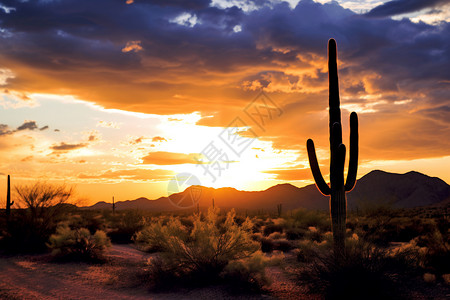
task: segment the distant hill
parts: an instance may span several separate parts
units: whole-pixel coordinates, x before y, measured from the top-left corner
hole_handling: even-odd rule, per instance
[[[354,190],[347,194],[348,204],[349,209],[372,207],[382,205],[388,205],[395,208],[408,208],[432,205],[442,203],[450,198],[450,186],[439,178],[427,176],[417,172],[410,172],[403,174],[398,174],[375,170],[359,179]],[[329,209],[329,198],[322,195],[314,185],[298,188],[290,184],[280,184],[263,191],[240,191],[233,188],[220,188],[216,189],[207,187],[195,186],[188,187],[185,191],[171,196],[172,202],[180,202],[180,205],[192,203],[192,195],[201,192],[198,205],[203,208],[211,206],[213,197],[216,206],[223,208],[230,208],[256,210],[260,209],[276,211],[276,204],[283,204],[283,211],[302,207],[307,209],[324,210]],[[133,209],[143,209],[157,212],[180,210],[175,207],[167,197],[161,197],[152,201],[144,197],[133,200],[116,202],[116,210]],[[112,203],[99,202],[85,209],[112,209]]]

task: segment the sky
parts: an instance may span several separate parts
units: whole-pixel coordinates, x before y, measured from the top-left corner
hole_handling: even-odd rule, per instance
[[[413,170],[450,182],[450,18],[450,3],[442,0],[343,1],[177,0],[0,0],[0,208],[4,203],[7,173],[11,175],[13,185],[24,184],[39,180],[75,186],[77,200],[87,205],[98,201],[127,200],[143,197],[154,199],[168,194],[168,183],[177,175],[194,176],[201,185],[215,187],[232,187],[242,190],[262,190],[274,185],[287,182],[300,187],[313,183],[306,151],[306,139],[314,139],[321,170],[328,180],[329,169],[327,41],[331,37],[337,40],[343,136],[344,143],[349,144],[348,118],[352,111],[358,112],[360,137],[358,178],[375,169],[403,173]]]

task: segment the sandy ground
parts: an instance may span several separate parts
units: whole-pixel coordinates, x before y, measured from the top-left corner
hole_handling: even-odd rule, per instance
[[[303,289],[297,286],[292,279],[288,277],[284,271],[277,267],[271,267],[267,269],[268,276],[272,280],[272,284],[265,294],[253,294],[243,295],[229,294],[226,288],[222,286],[215,286],[175,292],[155,293],[150,291],[148,286],[145,282],[145,276],[142,270],[145,262],[150,255],[137,250],[130,245],[113,245],[109,253],[108,263],[98,265],[82,263],[60,263],[52,262],[49,255],[35,255],[0,257],[0,299],[7,299],[300,299],[305,298]]]

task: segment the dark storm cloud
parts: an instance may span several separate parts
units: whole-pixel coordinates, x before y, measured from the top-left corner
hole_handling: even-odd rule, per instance
[[[387,2],[376,7],[369,11],[366,15],[370,17],[387,17],[402,14],[415,12],[427,8],[433,8],[441,6],[448,4],[448,0],[396,0]]]

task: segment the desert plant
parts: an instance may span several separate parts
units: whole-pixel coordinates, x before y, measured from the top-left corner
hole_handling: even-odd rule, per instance
[[[267,236],[275,232],[283,232],[283,225],[279,224],[269,223],[264,227],[263,232],[264,235]]]
[[[115,215],[116,205],[114,199],[114,195],[112,198],[112,211],[113,215]]]
[[[294,211],[293,210],[292,217],[287,219],[287,227],[295,227],[303,229],[307,229],[310,227],[315,227],[323,231],[327,231],[331,230],[330,223],[330,216],[324,212],[319,211],[315,211],[307,210],[302,208]]]
[[[346,148],[342,141],[342,132],[340,106],[337,64],[337,54],[336,43],[334,39],[330,39],[328,43],[328,59],[329,81],[329,120],[330,142],[330,186],[328,186],[323,178],[320,170],[315,152],[314,142],[309,138],[307,142],[307,148],[310,166],[317,187],[322,194],[331,196],[330,207],[332,222],[332,228],[334,244],[334,252],[337,257],[344,255],[345,241],[346,219],[346,193],[352,190],[355,184],[356,180],[358,161],[358,118],[356,113],[352,112],[350,116],[350,153],[349,168],[346,181],[344,185],[344,168]]]
[[[31,185],[26,185],[16,186],[15,190],[22,205],[29,211],[31,218],[36,220],[41,218],[48,219],[58,215],[73,195],[73,189],[64,184],[60,185],[55,185],[48,183],[39,181]]]
[[[47,246],[54,251],[51,253],[59,258],[74,260],[99,261],[104,259],[104,253],[107,248],[111,246],[110,240],[109,239],[104,231],[98,230],[92,235],[89,230],[85,228],[71,229],[67,226],[62,226],[57,228],[56,233],[50,236]]]
[[[278,219],[279,218],[280,218],[282,214],[282,204],[277,204]]]
[[[109,226],[108,235],[114,243],[128,243],[132,242],[132,238],[135,234],[137,232],[143,229],[145,222],[144,216],[142,211],[138,210],[126,210],[116,214],[115,218],[110,222]]]
[[[46,243],[51,235],[55,232],[58,223],[68,217],[66,213],[72,208],[68,203],[73,193],[72,188],[68,188],[64,185],[55,185],[39,181],[31,185],[23,185],[15,187],[20,209],[17,212],[9,221],[8,227],[4,239],[1,240],[1,247],[9,251],[16,252],[38,252],[47,250]]]
[[[306,260],[304,252],[300,252],[302,257],[297,256],[299,260],[304,262],[299,278],[302,284],[306,284],[310,293],[323,295],[327,299],[402,299],[402,297],[407,297],[402,290],[402,286],[398,284],[401,276],[414,274],[416,266],[411,258],[410,253],[400,252],[393,255],[387,251],[373,246],[363,241],[346,244],[345,254],[340,260],[336,260],[335,256],[325,251],[315,250],[313,256],[306,254]]]
[[[186,278],[194,274],[197,281],[217,279],[220,274],[230,261],[248,258],[259,249],[258,243],[252,240],[252,222],[248,219],[239,226],[235,221],[235,210],[228,212],[224,223],[218,222],[218,208],[211,207],[203,220],[199,215],[194,215],[193,228],[190,229],[182,224],[179,219],[172,217],[165,226],[160,222],[151,224],[136,234],[134,239],[139,247],[160,251],[161,260],[156,268],[159,273],[165,273],[170,272],[175,273]]]
[[[14,203],[14,201],[11,201],[10,181],[10,175],[8,175],[7,180],[7,193],[6,210],[6,215],[8,219],[11,213],[11,207]]]
[[[265,270],[266,266],[271,265],[270,259],[265,257],[263,253],[259,252],[255,252],[252,256],[247,259],[231,261],[224,269],[220,275],[229,283],[233,290],[241,292],[244,291],[248,291],[249,289],[259,291],[262,286],[270,285],[271,281],[267,276]]]

